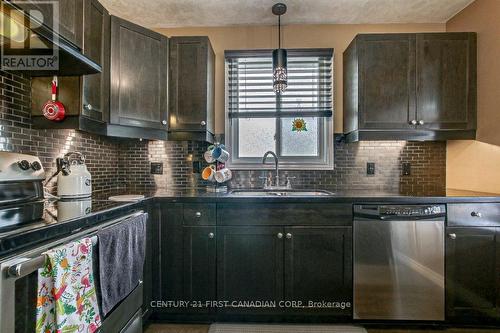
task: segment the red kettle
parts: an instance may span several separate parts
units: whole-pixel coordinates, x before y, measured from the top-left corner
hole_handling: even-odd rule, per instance
[[[58,122],[64,119],[66,114],[64,105],[59,101],[57,99],[57,95],[58,83],[57,76],[54,76],[51,84],[52,88],[52,98],[43,105],[42,110],[43,115],[48,119],[54,121]]]

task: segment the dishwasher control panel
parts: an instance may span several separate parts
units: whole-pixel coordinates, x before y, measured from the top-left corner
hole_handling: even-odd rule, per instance
[[[430,218],[444,216],[446,215],[446,210],[445,205],[435,204],[437,205],[355,205],[354,210],[354,215],[357,216],[376,218],[382,219],[387,218]]]

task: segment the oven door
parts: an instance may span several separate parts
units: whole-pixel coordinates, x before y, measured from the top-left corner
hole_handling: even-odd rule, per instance
[[[92,236],[98,229],[120,223],[129,218],[143,213],[137,212],[118,219],[106,222],[100,226],[42,246],[15,256],[0,263],[0,333],[35,333],[37,292],[38,286],[38,269],[42,267],[45,261],[43,253],[50,249],[74,240]],[[102,328],[103,332],[119,332],[142,306],[143,292],[142,281],[138,281],[138,285],[103,321]]]

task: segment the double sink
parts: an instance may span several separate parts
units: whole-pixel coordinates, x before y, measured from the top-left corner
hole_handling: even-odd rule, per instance
[[[330,196],[335,194],[329,191],[321,190],[302,190],[282,189],[276,190],[254,189],[237,189],[229,192],[229,195],[235,196],[248,197],[276,196],[281,197],[307,197],[326,196]]]

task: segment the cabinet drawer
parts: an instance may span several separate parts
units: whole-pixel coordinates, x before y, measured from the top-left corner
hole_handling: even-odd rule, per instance
[[[348,203],[344,204],[316,203],[256,203],[252,204],[218,204],[217,225],[300,225],[304,226],[309,225],[337,225],[348,226],[352,225],[352,204]]]
[[[191,226],[202,225],[215,225],[215,220],[216,216],[215,211],[215,204],[184,204],[183,209],[183,224]]]
[[[448,204],[448,225],[453,226],[500,226],[500,203],[468,203],[464,204]]]

